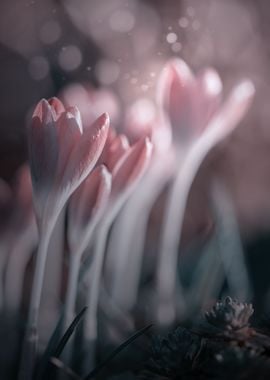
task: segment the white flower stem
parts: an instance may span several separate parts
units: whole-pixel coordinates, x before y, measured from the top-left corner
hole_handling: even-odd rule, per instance
[[[110,291],[113,299],[126,311],[131,309],[134,305],[136,301],[139,286],[140,276],[147,230],[147,225],[152,208],[157,198],[171,175],[170,169],[172,159],[168,160],[168,156],[155,155],[153,158],[151,165],[136,190],[132,195],[114,224],[110,237],[108,248],[107,272],[109,275]]]
[[[117,244],[110,244],[111,250],[108,256],[115,258],[113,276],[111,288],[112,290],[112,297],[120,306],[126,310],[130,310],[134,305],[136,301],[139,286],[140,274],[143,256],[149,216],[153,206],[164,185],[164,181],[160,178],[153,178],[153,182],[138,188],[125,207],[122,213],[116,223],[117,226],[112,237]],[[123,282],[126,285],[123,287]]]
[[[200,137],[192,143],[186,157],[180,157],[184,161],[176,176],[168,201],[163,228],[159,257],[159,262],[157,274],[158,306],[157,316],[158,320],[161,324],[169,324],[175,319],[175,304],[174,299],[176,295],[177,266],[178,252],[183,221],[186,204],[191,185],[200,166],[210,150],[219,142],[227,136],[244,116],[251,102],[254,92],[253,86],[250,82],[246,81],[236,87],[224,105],[209,123],[207,127]],[[181,300],[181,294],[177,294],[177,298]]]
[[[66,297],[64,313],[63,325],[63,329],[66,330],[66,329],[74,318],[76,300],[77,288],[78,279],[79,275],[80,265],[81,260],[80,256],[75,254],[71,254],[70,263],[70,271],[68,279],[68,283]]]
[[[20,369],[19,374],[19,380],[28,380],[32,378],[38,341],[38,333],[37,329],[40,304],[43,284],[47,254],[50,239],[57,217],[56,217],[44,226],[41,230],[39,247],[38,248],[32,288],[28,319],[23,343]]]
[[[190,173],[192,172],[184,169],[186,167],[181,167],[174,180],[169,195],[166,207],[162,232],[161,239],[159,258],[157,273],[158,308],[157,313],[157,319],[160,324],[169,324],[174,320],[176,312],[174,298],[175,300],[175,294],[177,275],[177,268],[178,250],[187,200],[190,188],[193,178]],[[185,302],[180,286],[180,294],[177,295],[178,301],[181,296],[181,302],[185,309]]]
[[[92,239],[93,233],[97,223],[91,223],[87,231],[80,244],[75,252],[71,252],[70,260],[68,281],[65,304],[63,322],[63,329],[65,330],[69,326],[73,319],[75,315],[76,296],[77,296],[78,287],[80,271],[80,267],[83,254],[85,250],[90,243]]]
[[[85,347],[87,351],[87,361],[86,359],[87,370],[93,368],[94,361],[95,357],[96,343],[97,337],[97,314],[100,285],[101,278],[107,239],[108,233],[112,222],[111,218],[107,217],[101,224],[97,236],[93,256],[93,261],[91,267],[91,272],[92,276],[89,280],[89,286],[86,305],[88,307],[86,313],[84,321],[84,329]]]

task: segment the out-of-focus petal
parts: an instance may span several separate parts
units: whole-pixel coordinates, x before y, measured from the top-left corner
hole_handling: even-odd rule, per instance
[[[75,192],[71,198],[69,206],[69,220],[73,221],[69,224],[68,233],[70,243],[72,250],[81,239],[81,235],[90,223],[94,223],[94,219],[95,219],[102,215],[109,198],[111,187],[111,175],[104,165],[100,165],[94,169],[86,179]]]
[[[103,164],[112,172],[114,167],[118,161],[125,153],[129,148],[130,147],[129,142],[127,138],[124,134],[118,135],[117,134],[115,130],[111,127],[110,126],[107,139],[104,148],[100,157],[98,161],[98,164]]]
[[[207,68],[199,73],[196,78],[196,95],[194,99],[196,103],[195,108],[195,114],[194,112],[196,128],[200,134],[207,125],[209,121],[217,111],[220,106],[222,98],[222,82],[217,72],[212,68]]]
[[[70,106],[71,105],[76,104],[80,110],[82,118],[83,125],[88,125],[93,123],[95,119],[105,112],[105,111],[109,113],[112,124],[116,124],[119,117],[119,103],[117,98],[115,94],[106,89],[96,89],[91,86],[87,83],[81,84],[77,83],[73,83],[73,84],[66,86],[63,90],[60,95],[66,105]]]
[[[249,108],[253,99],[255,91],[253,84],[249,80],[245,80],[234,88],[228,99],[224,103],[217,114],[213,118],[210,122],[202,136],[198,141],[196,145],[201,144],[203,149],[203,145],[211,147],[213,146],[226,137],[239,123],[245,115]]]
[[[116,196],[134,184],[140,179],[148,165],[151,156],[152,150],[152,144],[147,137],[140,140],[129,149],[115,167],[112,174],[113,175],[112,196]]]
[[[129,142],[126,136],[124,135],[118,135],[111,144],[109,151],[109,156],[106,165],[110,171],[113,171],[113,169],[117,163],[130,147]]]
[[[109,116],[105,113],[96,120],[95,123],[82,134],[78,142],[74,145],[69,157],[61,182],[62,191],[70,195],[86,178],[94,167],[105,145],[109,127]]]
[[[185,62],[180,59],[171,59],[164,68],[160,76],[157,89],[157,102],[165,114],[164,115],[164,122],[169,124],[167,126],[172,128],[174,137],[177,139],[176,143],[181,144],[189,143],[193,139],[194,131],[194,108],[195,84],[196,84],[194,76],[192,72]]]
[[[70,216],[73,224],[84,226],[88,223],[92,215],[96,213],[99,208],[102,207],[103,201],[110,193],[111,181],[111,175],[107,169],[104,165],[100,165],[93,170],[72,196],[70,204]]]

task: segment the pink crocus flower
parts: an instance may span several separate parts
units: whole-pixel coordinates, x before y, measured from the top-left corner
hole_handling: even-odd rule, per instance
[[[109,199],[111,188],[111,175],[104,165],[100,165],[96,167],[74,193],[70,199],[68,211],[69,220],[68,231],[68,238],[70,254],[70,270],[65,305],[64,328],[66,328],[74,317],[74,313],[79,273],[82,256],[90,242],[96,226],[104,214]]]
[[[171,131],[161,120],[158,110],[150,100],[142,98],[136,101],[127,111],[125,121],[125,129],[133,136],[143,132],[150,136],[153,147],[153,151],[149,165],[143,177],[117,219],[113,226],[108,247],[108,266],[111,271],[110,291],[113,299],[125,310],[130,310],[136,302],[139,287],[139,283],[147,229],[150,214],[154,204],[168,180],[172,174],[173,155],[171,149]],[[123,281],[127,284],[124,288],[122,285]],[[121,240],[118,236],[122,236]]]
[[[48,101],[41,100],[34,111],[28,135],[29,139],[29,156],[32,180],[34,207],[40,235],[40,239],[34,275],[28,321],[28,327],[25,339],[25,348],[23,352],[23,362],[27,351],[31,350],[37,339],[36,328],[37,324],[48,246],[51,235],[59,215],[69,197],[89,174],[94,167],[104,147],[108,131],[109,119],[107,114],[103,114],[90,126],[83,128],[79,110],[75,107],[64,108],[63,104],[55,97]],[[32,371],[33,356],[26,363],[22,363],[21,374],[22,378],[30,376]],[[29,373],[24,373],[26,368]]]
[[[186,204],[190,188],[201,164],[211,149],[232,132],[247,112],[254,94],[254,88],[251,82],[246,80],[235,87],[226,101],[221,102],[222,84],[218,74],[212,69],[207,69],[195,76],[185,62],[179,59],[174,59],[168,62],[161,75],[158,88],[158,103],[161,108],[164,123],[171,130],[175,163],[174,169],[175,173],[165,212],[160,248],[157,277],[158,297],[158,307],[157,318],[160,323],[171,323],[175,316],[175,308],[174,299],[177,297],[184,313],[185,301],[181,294],[176,295],[176,281],[178,249]]]
[[[101,276],[106,244],[108,233],[113,222],[125,203],[135,189],[148,166],[151,157],[152,145],[148,138],[143,138],[130,147],[126,148],[126,143],[122,144],[125,139],[122,135],[112,138],[111,147],[116,145],[118,152],[119,158],[114,165],[112,165],[115,154],[111,156],[108,155],[105,164],[111,167],[112,181],[111,191],[106,211],[98,227],[95,242],[90,274],[88,282],[89,288],[86,303],[88,307],[85,318],[84,329],[84,334],[87,347],[90,348],[90,355],[87,356],[87,367],[91,366],[93,359],[95,346],[95,342],[97,338],[97,310]]]

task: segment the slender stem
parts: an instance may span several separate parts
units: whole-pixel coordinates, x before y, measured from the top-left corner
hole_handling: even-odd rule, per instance
[[[158,155],[153,158],[152,164],[143,179],[143,183],[140,184],[125,206],[122,212],[114,224],[109,242],[107,266],[111,274],[111,291],[112,297],[120,306],[126,310],[130,310],[134,305],[136,301],[139,285],[140,275],[146,237],[148,220],[153,206],[158,196],[161,192],[171,174],[168,158]]]
[[[174,300],[175,296],[177,270],[178,248],[180,241],[180,236],[182,229],[186,204],[193,176],[191,179],[189,172],[186,171],[184,167],[181,167],[177,174],[170,191],[165,212],[164,221],[162,232],[157,273],[158,308],[157,313],[158,322],[162,324],[169,324],[174,320],[176,312]],[[183,305],[183,314],[185,311],[185,302],[183,292],[179,284],[179,294],[177,295],[178,299]]]
[[[159,255],[160,260],[157,273],[157,283],[159,298],[159,305],[157,314],[158,318],[161,323],[171,323],[175,315],[175,308],[174,301],[176,286],[177,265],[178,251],[186,203],[191,185],[200,166],[204,159],[212,148],[229,134],[246,113],[253,95],[253,87],[248,82],[244,82],[236,88],[220,110],[209,123],[207,127],[200,137],[192,143],[188,152],[173,184],[172,190],[169,197],[162,234],[161,249]],[[176,295],[179,299],[180,294]]]
[[[63,329],[66,330],[66,329],[72,321],[74,317],[75,311],[76,296],[77,290],[77,285],[79,273],[80,265],[80,258],[77,254],[72,254],[71,257],[70,266],[70,270],[67,289],[65,307],[64,312]]]
[[[29,312],[26,330],[23,343],[21,361],[19,376],[19,380],[27,380],[31,379],[33,374],[38,340],[37,323],[38,325],[38,317],[40,305],[45,269],[47,255],[50,238],[57,219],[58,214],[55,217],[41,229],[40,241],[38,249],[33,281]]]
[[[150,213],[159,191],[150,191],[154,188],[149,188],[147,191],[148,196],[151,192],[152,198],[144,197],[142,193],[136,194],[136,199],[131,199],[129,204],[127,204],[123,215],[116,223],[119,223],[118,229],[114,231],[115,237],[114,235],[115,242],[118,239],[118,247],[111,247],[111,252],[107,255],[110,257],[117,255],[115,262],[115,268],[112,272],[113,277],[111,286],[112,292],[112,297],[120,306],[126,310],[130,310],[136,301],[139,284],[141,266],[143,257],[147,227]],[[143,197],[138,200],[138,195]],[[121,235],[123,238],[119,238]],[[123,288],[123,282],[125,285]]]
[[[75,310],[76,298],[78,287],[79,278],[80,272],[80,268],[82,256],[85,250],[89,244],[92,238],[94,230],[96,226],[96,223],[91,223],[87,229],[86,233],[83,238],[76,251],[71,253],[70,269],[69,273],[67,289],[66,295],[66,299],[64,311],[64,318],[63,329],[65,330],[74,318]]]
[[[88,306],[84,322],[84,329],[85,345],[87,350],[89,350],[87,353],[87,369],[92,368],[94,361],[96,345],[97,335],[97,317],[98,301],[102,271],[107,238],[110,226],[111,226],[111,218],[107,217],[101,225],[98,233],[94,253],[92,267],[92,276],[89,282],[89,289],[87,297],[87,301],[86,305]]]

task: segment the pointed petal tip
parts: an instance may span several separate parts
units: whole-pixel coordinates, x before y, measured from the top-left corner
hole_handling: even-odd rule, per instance
[[[41,120],[43,120],[49,112],[51,112],[51,108],[50,105],[46,99],[42,98],[38,103],[35,108],[33,112],[33,118],[37,117]]]
[[[65,111],[65,108],[63,104],[60,100],[60,99],[56,97],[52,97],[48,99],[49,106],[50,105],[54,111],[56,115],[57,116],[58,116]]]
[[[102,176],[107,177],[107,176],[111,176],[111,174],[107,167],[105,166],[107,165],[102,164],[97,167],[97,168]]]
[[[104,123],[104,126],[108,127],[110,122],[110,118],[108,113],[107,112],[103,113],[100,117],[100,120],[103,125]]]
[[[211,95],[215,96],[220,94],[221,93],[223,89],[223,85],[221,79],[219,75],[215,69],[211,67],[208,67],[204,72],[202,76],[203,85],[204,85],[206,89],[208,94]]]
[[[164,68],[166,72],[166,70],[172,74],[174,74],[178,75],[183,79],[189,79],[193,77],[192,71],[185,61],[180,58],[171,58],[167,63]]]
[[[244,80],[236,87],[234,94],[235,99],[239,101],[243,101],[244,100],[253,98],[253,97],[255,93],[255,88],[253,82],[248,79]]]
[[[149,137],[146,137],[144,141],[145,141],[146,153],[147,157],[149,157],[152,153],[153,148],[153,144],[150,139]]]
[[[66,114],[68,118],[75,118],[76,121],[78,126],[81,133],[83,133],[83,127],[82,123],[81,114],[77,106],[70,106],[72,107],[68,107],[66,111]]]

